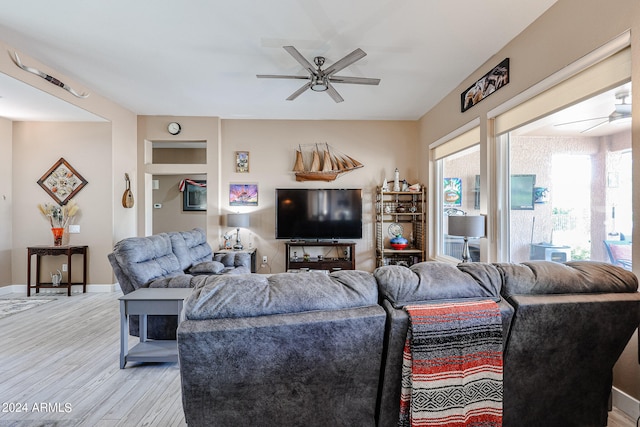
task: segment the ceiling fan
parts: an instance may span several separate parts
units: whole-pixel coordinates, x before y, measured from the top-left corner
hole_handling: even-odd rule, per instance
[[[622,102],[614,104],[614,111],[609,116],[586,119],[557,124],[554,126],[560,126],[578,123],[598,120],[599,122],[579,132],[584,133],[590,131],[607,123],[613,123],[625,119],[631,119],[632,105],[626,102],[626,100],[630,95],[628,91],[617,92],[615,97]]]
[[[333,64],[323,69],[322,68],[325,62],[325,57],[317,56],[313,59],[315,66],[302,56],[302,55],[294,46],[284,46],[283,48],[299,63],[310,73],[306,76],[284,75],[266,75],[258,74],[257,78],[296,79],[310,80],[306,84],[285,99],[292,101],[309,89],[318,92],[326,92],[337,103],[344,101],[342,97],[333,86],[332,83],[341,83],[371,85],[378,85],[381,79],[357,77],[344,77],[334,75],[338,72],[366,56],[364,51],[358,48]]]

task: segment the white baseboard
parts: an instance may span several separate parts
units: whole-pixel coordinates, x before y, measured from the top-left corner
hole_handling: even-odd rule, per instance
[[[87,292],[98,293],[108,293],[121,291],[119,284],[115,283],[116,284],[87,284]],[[0,287],[0,295],[14,293],[26,295],[26,284],[22,285],[12,285]],[[44,288],[39,291],[40,294],[58,294],[62,291],[50,288]],[[82,292],[82,285],[72,285],[72,293]],[[67,292],[65,288],[63,292]]]
[[[640,401],[631,396],[623,391],[620,390],[613,386],[612,391],[612,404],[618,409],[626,414],[634,420],[640,418]]]

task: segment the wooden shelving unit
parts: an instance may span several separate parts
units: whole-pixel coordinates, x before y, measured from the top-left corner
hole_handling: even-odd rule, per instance
[[[404,191],[382,191],[382,187],[377,187],[375,204],[376,220],[375,227],[376,249],[376,266],[389,265],[403,265],[408,266],[426,260],[426,210],[425,187],[421,185],[421,190],[416,192]],[[389,230],[390,226],[397,229],[399,225],[403,230],[402,234],[409,242],[409,246],[402,250],[391,249],[390,242],[392,236]],[[405,208],[398,213],[399,207]]]

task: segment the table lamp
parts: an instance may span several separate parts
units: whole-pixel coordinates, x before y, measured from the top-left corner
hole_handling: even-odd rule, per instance
[[[249,227],[250,223],[250,217],[248,213],[236,213],[234,214],[227,214],[227,226],[233,227],[237,227],[236,234],[236,244],[232,247],[236,250],[240,250],[243,249],[243,245],[241,243],[239,231],[240,231],[240,228],[245,228]]]
[[[471,259],[468,242],[468,238],[480,237],[484,237],[485,233],[485,216],[461,215],[448,216],[448,234],[454,236],[461,236],[464,238],[464,242],[462,254],[462,263],[469,262]]]

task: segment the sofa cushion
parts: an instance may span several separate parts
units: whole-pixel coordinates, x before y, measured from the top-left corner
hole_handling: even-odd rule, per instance
[[[563,263],[559,263],[548,261],[531,261],[520,264],[500,263],[495,264],[503,277],[503,291],[504,296],[535,294],[554,294],[615,293],[635,292],[638,287],[638,279],[633,273],[622,268],[611,264],[592,261],[574,261]]]
[[[158,278],[150,282],[148,285],[149,288],[188,288],[193,286],[192,281],[193,276],[189,274],[180,273],[182,274],[175,274],[170,276]]]
[[[217,253],[213,256],[213,260],[222,263],[226,267],[251,267],[251,254],[244,252],[224,252],[222,253]]]
[[[164,233],[145,237],[133,237],[125,239],[115,244],[113,252],[115,260],[117,261],[123,274],[128,277],[133,288],[136,289],[147,286],[150,282],[157,278],[170,276],[175,274],[184,273],[178,260],[172,249],[171,239],[168,234]]]
[[[248,317],[322,310],[333,310],[376,305],[378,296],[376,282],[372,275],[366,272],[353,270],[335,272],[329,275],[316,272],[296,273],[282,273],[270,275],[249,274],[214,276],[197,276],[192,280],[195,284],[194,291],[185,304],[185,314],[187,319],[193,320]]]
[[[224,264],[216,261],[205,261],[194,265],[187,269],[186,272],[192,274],[217,274],[223,271],[225,268]]]
[[[408,268],[400,266],[385,266],[377,268],[373,273],[378,283],[380,294],[391,302],[394,307],[399,308],[410,303],[415,303],[459,299],[491,299],[495,301],[500,301],[501,276],[495,266],[485,263],[467,263],[455,265],[442,262],[424,262],[415,264]]]
[[[206,232],[201,228],[194,228],[193,230],[187,231],[171,232],[167,233],[171,239],[172,249],[179,261],[182,270],[186,270],[193,265],[212,260],[212,250],[206,239]]]

